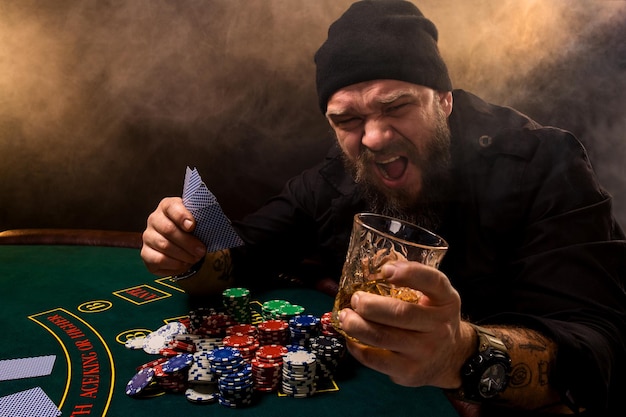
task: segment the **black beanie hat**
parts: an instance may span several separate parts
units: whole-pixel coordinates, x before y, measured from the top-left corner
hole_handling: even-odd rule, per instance
[[[328,101],[332,94],[343,87],[365,81],[380,79],[395,79],[425,86],[440,91],[451,91],[452,87],[446,66],[439,53],[437,45],[438,33],[436,27],[430,20],[426,19],[417,7],[408,1],[390,0],[363,0],[355,3],[336,21],[330,26],[327,39],[315,55],[317,89],[320,109],[325,113]]]

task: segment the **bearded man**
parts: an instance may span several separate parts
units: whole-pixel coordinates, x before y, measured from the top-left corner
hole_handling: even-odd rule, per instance
[[[327,39],[315,55],[319,104],[336,136],[336,145],[319,165],[290,180],[280,194],[234,226],[246,245],[217,254],[206,254],[206,248],[191,234],[196,222],[179,198],[165,198],[148,220],[141,256],[151,272],[164,276],[188,272],[180,283],[189,294],[208,294],[233,285],[263,285],[263,278],[292,269],[306,260],[316,260],[317,275],[339,278],[355,213],[371,211],[405,219],[434,231],[450,244],[439,270],[414,262],[387,263],[381,271],[390,283],[420,290],[424,295],[417,304],[357,291],[349,308],[339,314],[343,331],[365,343],[348,342],[350,353],[363,364],[388,375],[396,383],[408,386],[438,386],[455,398],[480,404],[482,415],[531,415],[582,412],[592,415],[619,415],[624,409],[626,342],[626,241],[611,212],[611,198],[597,182],[584,148],[570,132],[541,125],[513,109],[492,105],[465,91],[454,90],[437,46],[437,29],[411,2],[394,1],[361,1],[352,5],[330,28]],[[494,364],[516,375],[508,383],[479,385]],[[480,348],[486,346],[497,358],[486,358]],[[228,260],[216,269],[214,259]]]

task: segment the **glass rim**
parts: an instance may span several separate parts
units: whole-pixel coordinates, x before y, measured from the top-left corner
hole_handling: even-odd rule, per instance
[[[407,221],[389,216],[371,212],[361,212],[354,215],[354,220],[366,229],[391,239],[411,246],[436,250],[447,250],[449,246],[448,242],[443,238],[437,234],[423,227]],[[415,229],[419,229],[427,234],[432,236],[441,241],[442,245],[438,246],[435,246],[422,243],[418,243],[403,239],[375,228],[365,223],[362,219],[368,217],[373,218],[375,217],[397,222]]]

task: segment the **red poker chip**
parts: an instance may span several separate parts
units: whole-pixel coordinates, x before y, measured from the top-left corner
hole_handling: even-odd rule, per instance
[[[268,331],[270,332],[275,331],[279,331],[288,330],[289,326],[288,322],[281,320],[268,320],[258,324],[257,329],[263,331]]]
[[[257,350],[256,355],[258,359],[282,359],[283,355],[288,354],[288,349],[284,346],[277,344],[266,345],[262,346]]]
[[[255,368],[264,369],[273,369],[282,368],[282,363],[276,362],[277,363],[272,363],[261,361],[257,360],[259,359],[253,358],[251,361],[254,373]]]
[[[177,340],[173,340],[169,342],[169,346],[173,349],[179,351],[187,352],[192,353],[196,351],[196,349],[195,344],[191,343],[189,343]]]
[[[256,339],[252,336],[244,336],[230,335],[223,338],[223,342],[225,346],[239,348],[243,348],[255,345]]]
[[[163,371],[162,364],[159,364],[153,367],[154,372],[154,376],[158,378],[163,378],[169,375]]]
[[[170,348],[163,348],[159,350],[159,354],[163,356],[168,358],[176,356],[181,353],[180,352],[174,349]]]

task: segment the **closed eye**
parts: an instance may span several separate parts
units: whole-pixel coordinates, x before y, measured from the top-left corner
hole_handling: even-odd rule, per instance
[[[338,128],[342,129],[347,130],[353,129],[360,125],[362,119],[357,117],[333,118],[331,116],[331,120],[333,124],[334,125]]]
[[[399,104],[395,104],[391,106],[386,107],[385,109],[385,113],[388,114],[392,114],[397,113],[406,108],[410,103],[401,103]]]

